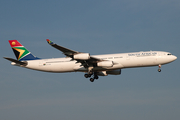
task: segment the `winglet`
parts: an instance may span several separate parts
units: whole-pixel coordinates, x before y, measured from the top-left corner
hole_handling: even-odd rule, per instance
[[[49,43],[47,44],[55,44],[53,42],[48,39],[45,40]]]

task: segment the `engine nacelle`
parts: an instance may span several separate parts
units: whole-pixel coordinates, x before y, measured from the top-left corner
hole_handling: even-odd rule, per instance
[[[107,74],[114,75],[120,75],[121,73],[121,69],[117,69],[119,70],[106,71]]]
[[[121,73],[121,69],[119,69],[117,70],[105,71],[97,72],[97,75],[100,76],[114,75],[120,75]]]
[[[99,67],[112,67],[113,65],[113,61],[101,61],[103,62],[98,62],[97,65]]]
[[[86,60],[90,59],[90,54],[88,53],[81,53],[77,54],[73,56],[75,60]]]
[[[97,75],[100,76],[105,76],[109,75],[105,72],[107,71],[100,71],[102,72],[97,72]]]

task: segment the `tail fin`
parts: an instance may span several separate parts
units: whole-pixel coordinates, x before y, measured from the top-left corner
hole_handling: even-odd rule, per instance
[[[18,61],[29,60],[31,60],[40,59],[38,58],[33,55],[22,45],[16,40],[9,40],[9,42],[11,46]]]

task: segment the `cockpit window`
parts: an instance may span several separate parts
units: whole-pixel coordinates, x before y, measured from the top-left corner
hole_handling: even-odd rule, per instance
[[[170,53],[166,54],[169,55],[173,55]]]

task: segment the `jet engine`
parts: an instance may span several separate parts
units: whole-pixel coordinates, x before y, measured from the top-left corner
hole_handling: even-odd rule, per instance
[[[120,75],[121,73],[121,69],[117,69],[119,70],[106,71],[107,74],[114,75]]]
[[[113,61],[101,61],[103,62],[98,62],[97,65],[99,67],[112,67],[113,65]]]
[[[90,54],[88,53],[78,53],[80,54],[76,54],[73,56],[75,60],[86,60],[90,59]]]
[[[117,70],[105,71],[97,72],[97,75],[100,76],[114,75],[120,75],[121,73],[121,69],[119,69]]]
[[[105,76],[109,75],[105,72],[107,71],[100,71],[102,72],[97,72],[97,75],[100,76]]]

